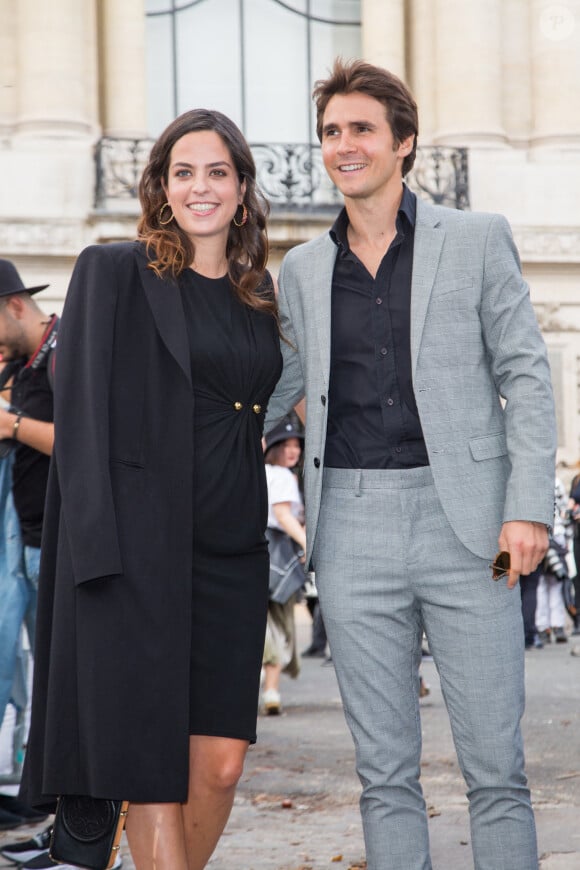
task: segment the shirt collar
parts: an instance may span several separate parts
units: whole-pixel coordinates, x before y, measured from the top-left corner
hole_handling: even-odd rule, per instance
[[[411,228],[414,228],[416,220],[416,196],[403,182],[403,193],[400,205],[397,214],[397,230],[401,229],[401,221],[406,221]],[[345,251],[349,250],[347,231],[349,223],[348,215],[345,207],[343,207],[340,212],[329,232],[334,243]]]

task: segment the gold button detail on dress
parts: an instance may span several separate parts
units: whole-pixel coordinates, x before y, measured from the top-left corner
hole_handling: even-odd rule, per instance
[[[261,411],[261,405],[259,404],[254,404],[252,408],[255,414],[259,414]]]
[[[238,411],[242,410],[243,406],[241,402],[237,401],[234,404],[234,408],[237,412]]]

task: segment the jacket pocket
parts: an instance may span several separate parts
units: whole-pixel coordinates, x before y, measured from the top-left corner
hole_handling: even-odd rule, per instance
[[[479,461],[503,456],[507,454],[507,445],[505,433],[501,432],[471,439],[469,443],[471,454],[474,460]]]
[[[125,459],[117,457],[110,457],[109,462],[110,466],[118,466],[136,469],[138,470],[142,470],[146,467],[143,463],[128,459]]]
[[[437,281],[441,286],[441,288],[433,292],[431,299],[435,301],[443,297],[446,297],[454,293],[458,293],[462,291],[468,291],[473,289],[473,279],[469,276],[462,276],[447,280],[443,278],[438,278]]]

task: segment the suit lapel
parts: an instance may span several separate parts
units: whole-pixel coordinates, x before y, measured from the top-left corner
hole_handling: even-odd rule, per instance
[[[157,328],[164,343],[182,369],[191,385],[191,364],[189,342],[182,303],[179,288],[177,282],[169,279],[159,279],[151,269],[147,268],[149,261],[143,246],[138,246],[138,264],[141,281],[153,315]]]
[[[437,212],[433,207],[417,198],[417,213],[415,230],[411,298],[411,348],[412,370],[414,376],[423,332],[427,309],[433,287],[445,234]]]
[[[320,238],[320,243],[313,256],[306,258],[307,270],[305,277],[305,286],[310,288],[313,296],[312,315],[312,320],[317,336],[320,358],[321,371],[327,391],[329,386],[330,368],[331,326],[331,296],[332,280],[337,251],[336,246],[328,234]]]

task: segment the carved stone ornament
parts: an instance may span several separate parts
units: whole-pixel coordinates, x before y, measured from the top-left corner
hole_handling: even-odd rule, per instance
[[[39,221],[0,221],[0,248],[5,256],[25,254],[60,256],[76,256],[85,243],[84,236],[84,221],[63,221],[49,220],[40,222]]]
[[[580,264],[580,230],[557,227],[551,228],[544,227],[538,228],[520,227],[514,229],[514,238],[522,259],[528,262],[568,262]]]
[[[553,302],[549,303],[534,303],[534,309],[540,328],[543,333],[573,332],[574,333],[580,332],[580,327],[570,321],[566,322],[564,318],[561,306],[558,302]]]

